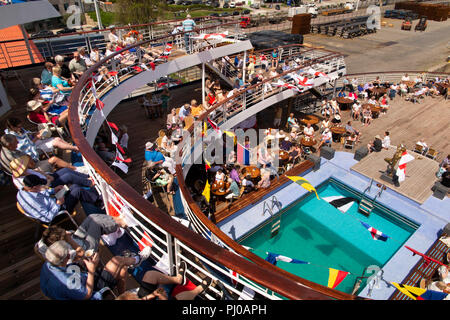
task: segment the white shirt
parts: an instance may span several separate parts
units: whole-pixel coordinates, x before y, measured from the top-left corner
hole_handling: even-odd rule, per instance
[[[117,43],[119,39],[120,38],[116,35],[112,33],[111,32],[108,36],[110,42],[115,43]]]
[[[389,136],[385,136],[383,139],[382,143],[382,147],[387,148],[391,147],[390,146],[390,138]]]
[[[97,62],[104,57],[103,56],[99,51],[94,51],[93,49],[90,54],[90,58],[92,62]]]
[[[215,180],[218,181],[223,181],[225,177],[225,175],[222,171],[222,173],[217,172],[215,176]]]
[[[403,76],[402,79],[402,81],[409,81],[410,80],[409,76]]]
[[[311,125],[311,127],[307,128],[309,127],[305,127],[304,130],[304,134],[308,136],[313,136],[314,134],[314,129]]]

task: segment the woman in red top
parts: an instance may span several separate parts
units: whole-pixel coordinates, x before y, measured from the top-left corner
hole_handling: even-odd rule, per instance
[[[32,100],[27,103],[27,109],[29,112],[29,116],[30,120],[36,123],[52,123],[59,127],[64,126],[67,120],[68,116],[68,109],[64,110],[61,114],[57,115],[50,115],[43,109],[43,105],[40,101]]]

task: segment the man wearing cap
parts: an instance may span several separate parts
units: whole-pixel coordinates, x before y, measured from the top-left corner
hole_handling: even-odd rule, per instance
[[[369,153],[374,152],[372,151],[379,152],[381,151],[383,147],[382,146],[382,141],[380,136],[378,135],[376,135],[374,141],[368,144]]]
[[[145,159],[147,162],[147,166],[150,168],[154,167],[158,167],[160,166],[168,169],[168,170],[171,174],[175,174],[176,173],[175,168],[175,162],[172,158],[168,157],[165,157],[162,153],[157,150],[155,145],[151,142],[147,142],[145,146],[146,148],[145,155]]]
[[[189,13],[186,17],[186,19],[182,22],[182,26],[184,33],[185,31],[184,36],[185,46],[187,54],[190,54],[190,37],[194,28],[196,25],[195,21],[191,19],[191,15]]]
[[[94,204],[98,203],[101,199],[95,189],[86,189],[76,184],[72,184],[69,188],[69,191],[62,197],[58,199],[55,198],[55,194],[65,186],[60,185],[52,189],[47,187],[47,180],[43,179],[36,175],[31,174],[26,176],[23,180],[23,189],[19,190],[17,194],[17,201],[27,215],[44,223],[51,223],[53,219],[59,215],[62,210],[66,210],[70,213],[73,212],[74,208],[79,201],[82,201]]]
[[[180,108],[178,116],[181,121],[182,121],[191,114],[191,108],[190,104],[185,104]]]

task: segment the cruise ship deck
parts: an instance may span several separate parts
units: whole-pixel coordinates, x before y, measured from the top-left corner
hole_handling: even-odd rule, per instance
[[[76,100],[71,101],[71,115],[70,124],[74,139],[81,146],[85,165],[89,167],[90,173],[102,187],[106,199],[113,198],[139,221],[138,227],[129,234],[136,243],[143,231],[158,239],[152,258],[156,259],[168,251],[172,274],[181,260],[190,262],[189,275],[198,282],[206,275],[222,282],[236,299],[241,293],[246,300],[252,298],[233,289],[231,282],[252,283],[252,289],[270,299],[290,298],[319,299],[369,299],[366,291],[358,297],[295,277],[246,251],[230,238],[225,239],[219,225],[229,222],[238,211],[249,210],[268,196],[286,187],[287,175],[306,175],[313,185],[318,186],[327,175],[353,172],[365,178],[359,181],[357,177],[349,179],[361,184],[371,178],[390,189],[383,202],[389,203],[392,193],[397,193],[417,204],[410,204],[412,209],[421,209],[415,215],[431,213],[429,226],[426,218],[416,218],[424,225],[412,243],[422,252],[426,252],[439,241],[432,232],[444,227],[449,218],[445,213],[436,217],[434,213],[449,207],[449,196],[440,201],[434,198],[431,188],[437,180],[435,174],[441,161],[450,153],[448,137],[450,125],[449,100],[441,96],[425,96],[417,105],[398,96],[390,103],[390,111],[378,117],[367,127],[359,121],[352,121],[354,128],[361,132],[361,139],[350,151],[340,142],[332,141],[331,146],[338,156],[330,161],[322,160],[323,168],[311,173],[312,162],[305,160],[273,182],[269,189],[250,194],[244,199],[238,199],[231,204],[224,202],[218,205],[212,219],[216,226],[203,216],[192,200],[187,183],[190,164],[177,164],[177,181],[180,185],[175,195],[155,193],[155,207],[142,199],[142,166],[146,141],[155,141],[166,124],[166,117],[149,119],[139,99],[146,92],[161,93],[156,87],[146,86],[146,82],[153,82],[163,75],[177,74],[185,83],[170,88],[171,96],[169,108],[177,108],[193,99],[202,102],[204,93],[202,84],[205,74],[221,79],[221,85],[228,88],[235,74],[219,74],[221,56],[253,52],[250,47],[239,50],[239,41],[227,45],[214,47],[207,51],[200,50],[191,55],[186,55],[183,50],[174,51],[169,60],[155,67],[155,76],[150,70],[128,73],[118,80],[117,86],[99,90],[99,95],[106,104],[104,111],[108,121],[127,126],[130,137],[128,151],[134,161],[126,174],[116,174],[95,159],[94,152],[90,148],[105,119],[92,106],[92,97],[86,87],[87,81],[78,85]],[[43,261],[32,251],[36,240],[34,224],[16,210],[15,187],[11,184],[0,187],[3,196],[0,201],[1,229],[2,265],[0,269],[0,299],[47,299],[39,289],[39,272]],[[281,128],[285,128],[288,115],[293,111],[298,118],[312,114],[322,121],[319,108],[310,108],[299,102],[297,93],[290,89],[272,89],[268,93],[256,86],[253,94],[243,93],[234,99],[244,102],[231,113],[223,111],[215,113],[213,119],[225,130],[232,128],[248,116],[256,116],[258,130],[272,128],[275,107],[283,107]],[[341,54],[321,48],[313,49],[299,46],[298,51],[292,51],[292,57],[305,57],[304,66],[322,68],[329,71],[335,81],[317,84],[329,95],[334,95],[347,71]],[[40,76],[42,65],[17,69],[18,77],[12,76],[5,79],[4,84],[12,108],[1,120],[12,116],[26,120],[26,80]],[[408,165],[406,181],[397,187],[379,178],[380,172],[386,168],[385,157],[391,157],[396,145],[404,144],[410,154],[414,154],[415,160]],[[371,142],[376,135],[381,135],[386,131],[390,132],[392,149],[370,154],[358,162],[352,158],[355,151]],[[356,77],[362,81],[373,81],[378,74],[387,80],[397,81],[404,72],[381,70],[376,74],[348,74],[349,78]],[[419,138],[439,152],[434,159],[416,155],[412,151]],[[411,278],[421,261],[418,257],[407,259],[409,264],[402,269],[402,278],[391,279],[398,282]],[[279,292],[269,295],[265,289],[274,285],[263,273],[267,271],[286,286],[275,285]],[[395,267],[406,254],[402,251],[386,268],[388,275],[394,275]],[[385,287],[373,298],[388,299],[395,290]],[[218,298],[219,286],[214,286],[204,299]],[[179,226],[177,220],[166,217],[185,218],[190,229]],[[224,279],[231,271],[234,263],[238,266],[239,275]],[[182,146],[182,159],[196,149],[195,143],[192,149]],[[351,119],[350,111],[342,110],[342,124]],[[428,73],[428,78],[449,76],[445,73]],[[85,217],[84,209],[79,205],[78,223]],[[25,129],[35,130],[34,125],[24,120]],[[130,276],[129,288],[136,287],[135,279]],[[420,244],[420,236],[426,236],[425,244]],[[112,255],[105,247],[103,254],[107,257]],[[60,153],[66,159],[70,159],[70,154]],[[206,64],[215,59],[219,64]],[[419,69],[410,73],[423,73]],[[207,115],[213,117],[210,109]]]

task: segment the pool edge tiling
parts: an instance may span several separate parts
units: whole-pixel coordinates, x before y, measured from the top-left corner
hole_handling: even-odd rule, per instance
[[[405,248],[405,245],[415,249],[420,252],[425,253],[428,249],[437,239],[438,234],[450,220],[450,199],[439,200],[431,196],[422,205],[397,193],[388,187],[375,201],[379,204],[398,213],[419,226],[404,245],[391,257],[382,269],[383,273],[382,280],[379,284],[379,288],[373,289],[369,296],[368,286],[361,291],[360,296],[378,300],[387,300],[397,290],[388,282],[401,282],[420,259],[419,255],[412,256],[412,252]],[[358,161],[353,159],[353,154],[348,152],[340,152],[336,151],[334,159],[328,160],[321,158],[321,166],[319,170],[309,172],[302,176],[316,187],[331,178],[348,186],[362,194],[369,184],[371,179],[349,169]],[[233,239],[237,240],[249,232],[259,227],[271,216],[267,213],[263,216],[264,199],[249,208],[243,208],[240,212],[218,224],[219,228]],[[281,204],[283,209],[294,203],[309,192],[295,183],[287,182],[270,196],[274,195]],[[374,184],[371,189],[366,195],[373,199],[380,189]]]

